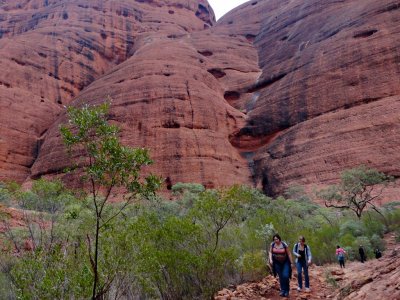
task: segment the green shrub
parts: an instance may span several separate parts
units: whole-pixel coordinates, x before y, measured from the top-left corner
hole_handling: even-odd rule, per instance
[[[31,191],[21,191],[17,193],[16,197],[18,202],[18,206],[23,209],[28,210],[34,210],[40,201],[39,197],[33,192]]]
[[[12,198],[12,194],[5,188],[1,188],[0,186],[0,203],[5,205],[8,206],[11,204]]]
[[[387,211],[385,215],[388,223],[389,230],[395,230],[393,231],[400,230],[400,208],[396,208],[398,209],[391,209]]]
[[[380,214],[372,212],[363,214],[361,222],[351,213],[340,213],[320,207],[305,200],[270,199],[256,190],[246,187],[234,186],[227,189],[184,192],[179,194],[176,202],[164,201],[159,197],[154,197],[150,201],[137,198],[137,204],[128,206],[119,217],[107,222],[99,234],[101,249],[98,254],[99,266],[99,285],[104,286],[111,285],[104,296],[119,299],[125,294],[142,299],[209,299],[216,291],[231,284],[237,284],[244,280],[260,280],[266,273],[266,258],[272,235],[277,232],[293,247],[300,235],[304,235],[312,250],[314,263],[320,264],[336,262],[335,250],[338,243],[347,251],[349,259],[358,259],[358,248],[361,243],[370,257],[375,247],[382,250],[383,242],[381,237],[384,220]],[[35,191],[16,192],[24,201],[24,206],[43,211],[39,213],[31,211],[29,216],[54,221],[54,227],[41,233],[45,242],[34,251],[27,253],[22,252],[0,279],[0,285],[11,285],[10,291],[22,299],[91,298],[93,283],[93,273],[88,248],[93,246],[93,239],[87,233],[95,223],[92,199],[75,199],[71,193],[52,184],[42,181],[35,187]],[[383,211],[389,228],[397,227],[400,214],[397,208]],[[11,230],[15,241],[21,246],[30,235],[28,230],[20,228]],[[107,220],[122,208],[122,204],[105,204],[102,217]],[[39,241],[37,224],[31,223],[36,237]],[[9,251],[13,251],[13,244],[9,242]],[[7,273],[17,280],[10,281]]]
[[[179,182],[174,185],[173,185],[171,189],[173,193],[174,193],[177,195],[182,194],[186,192],[196,194],[206,191],[203,185],[195,183],[183,183]]]
[[[344,247],[351,247],[354,243],[356,239],[351,233],[346,233],[345,235],[341,236],[339,245],[340,244]]]
[[[240,259],[240,265],[241,269],[242,277],[244,281],[253,281],[263,277],[267,272],[267,267],[266,254],[264,250],[259,250],[255,252],[248,252],[243,255]]]
[[[352,236],[357,237],[361,236],[365,234],[365,229],[362,223],[357,220],[347,220],[349,221],[345,221],[340,227],[340,235],[342,236],[347,234],[351,234]]]
[[[380,236],[382,237],[387,230],[388,221],[386,217],[382,214],[379,213],[375,211],[371,211],[370,213],[369,211],[363,216],[362,220],[363,226],[365,229],[365,233],[367,236],[371,236],[375,234]]]
[[[370,238],[371,249],[373,250],[378,249],[382,252],[386,249],[386,244],[385,240],[380,237],[379,235],[375,234]],[[372,256],[372,253],[371,254]]]

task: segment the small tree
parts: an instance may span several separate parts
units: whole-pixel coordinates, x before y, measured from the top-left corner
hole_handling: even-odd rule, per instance
[[[194,205],[190,213],[195,223],[199,223],[204,227],[208,234],[209,241],[212,241],[214,244],[212,252],[216,251],[219,245],[221,231],[231,222],[235,222],[240,217],[242,208],[241,201],[245,200],[247,190],[243,187],[239,186],[234,186],[229,189],[213,190],[207,190],[200,194],[199,198]]]
[[[94,247],[92,247],[90,236],[87,236],[89,257],[93,271],[93,286],[92,299],[100,299],[112,282],[99,283],[99,265],[98,258],[101,247],[99,239],[100,232],[130,204],[137,194],[145,194],[152,193],[162,184],[158,177],[151,175],[144,178],[140,174],[142,166],[148,165],[152,163],[149,157],[148,150],[141,148],[132,148],[121,145],[118,136],[119,130],[117,126],[108,124],[107,117],[110,105],[107,103],[97,106],[84,105],[82,108],[68,107],[69,123],[60,127],[61,134],[64,142],[69,151],[76,150],[81,159],[77,164],[81,173],[81,177],[88,182],[93,205],[95,221],[94,236]],[[125,190],[123,196],[124,204],[112,215],[105,215],[105,208],[115,187]]]
[[[343,209],[351,209],[357,216],[360,219],[365,208],[369,206],[380,214],[374,202],[381,197],[383,191],[392,178],[374,169],[368,168],[364,166],[360,166],[352,169],[346,170],[341,174],[341,181],[339,185],[333,185],[318,192],[317,195],[325,201],[325,206]]]

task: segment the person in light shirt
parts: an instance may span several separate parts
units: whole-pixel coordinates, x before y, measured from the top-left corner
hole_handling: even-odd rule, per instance
[[[312,257],[311,250],[309,246],[305,244],[305,240],[304,236],[300,236],[299,238],[299,242],[295,244],[295,245],[293,249],[293,253],[296,258],[296,265],[298,276],[298,286],[297,290],[300,291],[302,290],[302,274],[304,270],[305,287],[305,292],[310,292],[309,276],[308,271],[308,266],[311,265]]]

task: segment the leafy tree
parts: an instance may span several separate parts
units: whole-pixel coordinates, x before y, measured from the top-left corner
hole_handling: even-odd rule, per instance
[[[342,209],[351,209],[357,216],[360,219],[365,209],[369,206],[376,211],[380,213],[374,202],[380,198],[384,189],[392,178],[374,169],[361,166],[356,168],[345,170],[341,175],[341,181],[339,185],[333,185],[318,192],[317,195],[325,201],[325,206]]]
[[[143,178],[141,171],[142,167],[152,163],[147,150],[142,148],[132,148],[124,146],[120,143],[118,135],[120,129],[115,125],[110,125],[107,121],[107,116],[110,104],[105,103],[98,106],[85,105],[80,108],[68,107],[69,123],[60,127],[63,140],[70,153],[74,150],[78,152],[81,159],[76,165],[82,173],[82,178],[88,182],[95,217],[94,240],[94,248],[89,235],[87,236],[90,260],[93,271],[93,286],[92,299],[97,299],[102,297],[106,290],[110,286],[110,282],[100,282],[99,273],[99,251],[101,247],[99,239],[100,232],[130,204],[138,194],[146,194],[153,193],[159,186],[161,182],[159,178],[153,175]],[[105,218],[105,209],[112,193],[116,188],[123,189],[124,205],[114,214]]]
[[[285,190],[283,194],[286,197],[284,198],[291,199],[301,201],[310,201],[310,199],[306,192],[305,191],[303,186],[295,185],[291,185],[293,186],[290,186]]]
[[[221,231],[228,225],[228,223],[236,221],[240,214],[241,208],[242,192],[245,193],[245,190],[238,186],[235,186],[226,190],[208,190],[201,194],[200,197],[195,204],[191,212],[194,221],[203,225],[209,236],[209,239],[214,241],[214,246],[213,251],[215,252],[219,244]]]

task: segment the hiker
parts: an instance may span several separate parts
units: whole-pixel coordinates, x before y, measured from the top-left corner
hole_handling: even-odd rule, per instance
[[[374,252],[375,254],[376,259],[378,259],[382,257],[381,251],[380,251],[377,247]]]
[[[337,244],[336,255],[336,256],[340,265],[341,268],[345,268],[345,257],[346,251],[338,245]]]
[[[305,240],[304,236],[300,236],[299,238],[299,242],[295,244],[293,251],[294,256],[295,254],[296,260],[296,265],[298,276],[298,286],[297,290],[300,292],[302,289],[302,270],[304,270],[305,286],[305,291],[310,293],[309,276],[308,271],[308,267],[311,263],[312,256],[311,251],[309,246],[305,244]]]
[[[359,250],[360,259],[361,263],[364,263],[366,261],[366,257],[364,249],[362,245],[360,245]]]
[[[289,291],[290,289],[289,282],[291,275],[291,266],[293,263],[292,257],[288,245],[284,242],[282,242],[281,238],[277,233],[273,237],[273,241],[271,244],[269,254],[269,262],[272,267],[273,272],[275,277],[277,273],[279,277],[280,287],[281,290],[279,295],[283,297],[289,297]]]

